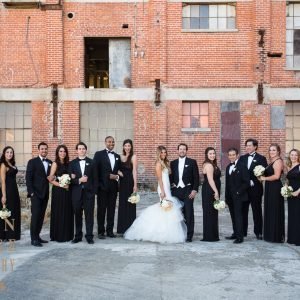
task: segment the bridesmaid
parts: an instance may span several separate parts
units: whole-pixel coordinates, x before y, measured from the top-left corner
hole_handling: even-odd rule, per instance
[[[288,224],[287,243],[291,244],[295,244],[296,246],[300,246],[300,151],[296,149],[292,149],[289,153],[289,155],[287,159],[287,163],[288,173],[287,172],[288,185],[292,187],[294,192],[293,191],[293,196],[288,198]]]
[[[68,150],[65,145],[59,145],[56,149],[55,160],[52,164],[50,174],[48,178],[50,183],[54,186],[52,188],[51,209],[50,232],[50,237],[51,241],[64,242],[73,240],[74,230],[74,219],[72,207],[71,194],[69,190],[69,186],[60,187],[59,185],[58,178],[64,174],[68,174],[68,169],[69,159]]]
[[[123,152],[121,155],[121,165],[119,173],[120,179],[119,200],[118,217],[117,234],[124,234],[127,229],[131,226],[134,221],[136,217],[136,204],[128,203],[128,199],[133,192],[137,192],[137,158],[133,151],[133,145],[132,140],[126,139],[123,143]]]
[[[205,151],[205,160],[203,164],[203,168],[204,180],[202,187],[202,197],[203,219],[203,237],[202,241],[219,241],[218,215],[218,211],[213,207],[213,202],[220,197],[220,193],[221,183],[220,179],[221,175],[221,172],[217,165],[216,152],[213,147],[208,147]]]
[[[264,175],[259,178],[265,182],[264,209],[264,240],[269,242],[282,243],[284,242],[285,235],[284,210],[284,199],[281,194],[282,184],[280,178],[283,171],[283,162],[280,156],[281,152],[279,144],[274,143],[269,146],[269,154],[270,164],[266,167]]]
[[[8,146],[3,149],[2,155],[0,159],[0,166],[2,189],[1,205],[0,209],[2,209],[4,205],[11,211],[11,216],[9,219],[11,223],[14,222],[14,231],[6,224],[7,231],[5,231],[5,225],[4,220],[0,219],[0,239],[3,240],[10,240],[8,239],[20,240],[21,228],[21,216],[20,199],[16,179],[16,174],[18,173],[18,169],[15,165],[15,161],[14,148]]]

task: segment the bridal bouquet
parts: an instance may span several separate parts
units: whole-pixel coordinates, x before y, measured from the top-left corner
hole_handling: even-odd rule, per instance
[[[57,177],[59,182],[59,186],[62,187],[63,187],[70,184],[71,183],[71,179],[69,174],[63,174],[62,176],[58,177]]]
[[[171,210],[173,206],[173,202],[172,201],[165,198],[166,199],[162,199],[160,202],[160,205],[162,209],[166,211]]]
[[[291,197],[293,192],[293,188],[290,186],[284,185],[281,189],[281,195],[286,198]]]
[[[2,210],[0,210],[0,217],[1,219],[5,219],[11,216],[11,211],[8,210],[4,204]]]
[[[133,192],[129,198],[128,197],[128,202],[133,203],[131,204],[135,204],[139,202],[140,200],[140,195],[138,193],[134,192],[134,194]]]
[[[254,175],[257,177],[259,177],[263,175],[265,170],[265,168],[261,165],[257,165],[259,166],[256,166],[253,170]]]
[[[218,199],[214,201],[213,205],[216,210],[221,210],[225,209],[225,201]]]

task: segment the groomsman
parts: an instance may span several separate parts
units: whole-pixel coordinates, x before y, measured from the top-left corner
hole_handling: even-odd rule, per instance
[[[97,207],[98,236],[99,239],[105,239],[105,231],[107,236],[112,238],[116,237],[113,232],[115,211],[118,188],[119,175],[117,174],[120,167],[120,156],[113,151],[115,144],[114,138],[111,136],[107,136],[105,139],[105,144],[106,148],[102,151],[98,151],[95,153],[94,160],[96,167],[98,175],[98,184]],[[105,215],[107,220],[106,225],[106,229],[105,226]]]
[[[263,219],[262,214],[262,205],[263,187],[262,182],[260,182],[254,174],[253,171],[256,166],[261,165],[266,168],[267,164],[267,161],[265,157],[256,152],[258,147],[258,141],[251,138],[246,140],[245,144],[246,152],[248,153],[240,157],[240,159],[247,167],[249,173],[250,179],[250,185],[248,189],[248,201],[243,203],[243,220],[244,224],[243,226],[244,232],[244,236],[247,236],[248,226],[248,216],[249,206],[251,202],[252,211],[253,215],[254,227],[254,232],[257,239],[261,240],[262,238]]]
[[[245,165],[241,162],[239,158],[238,151],[236,148],[230,148],[228,151],[228,156],[230,163],[226,168],[226,177],[225,196],[225,200],[229,208],[230,213],[233,227],[233,234],[225,239],[234,239],[234,243],[242,243],[244,238],[243,225],[243,202],[248,201],[248,196],[247,191],[250,181],[249,173]]]
[[[38,247],[42,247],[42,243],[48,243],[48,241],[41,239],[40,234],[44,220],[45,213],[47,206],[49,195],[49,184],[47,176],[49,176],[52,162],[51,160],[47,159],[48,149],[48,145],[42,141],[38,146],[38,156],[34,158],[29,160],[27,165],[26,174],[27,197],[31,199],[31,222],[30,226],[31,242],[32,245]]]
[[[170,177],[171,189],[172,195],[176,197],[180,200],[184,202],[183,211],[187,228],[187,242],[192,242],[194,231],[194,199],[198,191],[199,185],[199,171],[196,160],[187,157],[188,146],[184,143],[180,143],[177,147],[179,158],[171,162],[170,166],[171,168],[171,173]]]
[[[96,169],[94,165],[92,160],[86,156],[87,148],[86,144],[80,141],[76,146],[78,157],[70,162],[69,167],[69,172],[71,175],[71,186],[72,204],[75,216],[75,236],[72,242],[74,244],[82,241],[82,235],[83,237],[82,228],[83,221],[82,219],[84,210],[86,229],[86,233],[85,237],[88,244],[94,244],[93,237],[94,214],[95,196],[97,184],[97,178]]]

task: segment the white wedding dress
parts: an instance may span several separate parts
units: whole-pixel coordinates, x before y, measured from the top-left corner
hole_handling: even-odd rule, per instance
[[[162,173],[162,180],[166,197],[166,199],[173,201],[173,207],[169,210],[166,211],[162,209],[159,202],[144,209],[128,230],[124,233],[124,238],[128,240],[138,240],[162,243],[180,243],[185,242],[186,238],[187,230],[186,226],[184,222],[184,218],[181,210],[182,206],[181,202],[176,198],[171,195],[170,183],[169,178],[168,170],[164,169]],[[158,193],[160,196],[160,189],[158,186]]]

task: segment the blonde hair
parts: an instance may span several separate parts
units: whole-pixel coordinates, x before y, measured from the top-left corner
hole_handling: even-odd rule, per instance
[[[300,163],[300,151],[297,149],[294,149],[290,150],[290,151],[287,158],[286,164],[289,168],[293,165],[292,164],[290,157],[291,152],[296,152],[298,156],[298,163]]]
[[[170,167],[170,163],[167,157],[168,154],[167,154],[167,150],[165,146],[158,146],[156,152],[156,163],[158,163],[162,166],[162,170],[166,169],[170,172],[171,171]],[[160,159],[162,158],[160,157],[163,150],[165,150],[166,152],[166,156],[164,160]]]

